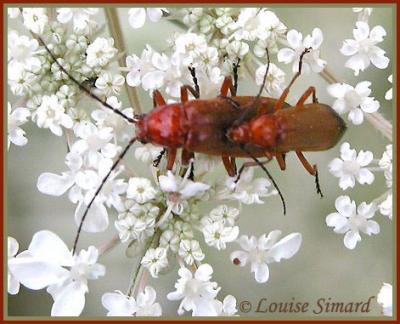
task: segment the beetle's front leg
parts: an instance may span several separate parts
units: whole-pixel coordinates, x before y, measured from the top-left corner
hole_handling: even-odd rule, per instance
[[[230,177],[234,177],[236,174],[236,166],[235,159],[231,157],[227,156],[222,156],[222,160],[225,168],[227,172]]]
[[[300,161],[304,167],[309,173],[315,177],[316,188],[317,192],[321,197],[322,199],[323,195],[320,187],[318,174],[318,170],[316,165],[311,165],[307,160],[301,151],[296,151],[296,155],[297,155]]]
[[[303,106],[305,102],[310,95],[312,95],[313,104],[314,103],[318,103],[318,100],[316,96],[316,91],[315,87],[311,86],[303,93],[303,94],[300,98],[296,104],[296,108]]]
[[[280,110],[283,106],[283,105],[286,100],[289,93],[291,87],[294,83],[297,78],[301,75],[303,61],[304,55],[310,52],[312,48],[306,48],[302,53],[300,56],[299,62],[298,71],[293,77],[291,81],[287,87],[284,90],[278,100],[275,106],[274,110],[276,111]]]
[[[153,108],[154,108],[158,106],[165,105],[166,103],[166,102],[159,90],[154,90],[153,93]]]
[[[176,148],[168,148],[167,151],[167,170],[172,170],[174,163],[176,158],[177,150]]]

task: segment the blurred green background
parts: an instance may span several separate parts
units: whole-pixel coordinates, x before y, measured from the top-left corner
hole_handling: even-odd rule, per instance
[[[213,280],[218,282],[222,288],[219,299],[228,294],[234,295],[238,301],[248,300],[255,305],[260,298],[266,298],[270,302],[286,302],[293,297],[298,301],[307,301],[313,304],[319,298],[331,298],[336,301],[351,302],[365,301],[371,296],[376,296],[383,282],[393,283],[394,223],[377,213],[374,219],[380,224],[381,234],[371,237],[363,235],[355,250],[347,250],[343,244],[343,235],[335,234],[325,223],[325,216],[335,211],[334,202],[339,195],[347,194],[359,204],[363,201],[369,202],[382,194],[386,189],[383,173],[377,173],[375,182],[371,185],[359,185],[344,192],[338,187],[338,180],[328,173],[327,165],[332,159],[339,156],[339,145],[329,151],[306,154],[310,161],[319,165],[321,186],[325,196],[322,200],[315,194],[314,181],[291,153],[287,158],[287,171],[281,172],[273,162],[270,169],[286,198],[288,212],[286,216],[282,215],[281,204],[278,198],[267,198],[264,205],[244,206],[239,221],[241,234],[258,236],[278,228],[286,235],[292,232],[300,232],[303,236],[303,243],[298,254],[290,260],[270,265],[270,280],[265,284],[257,284],[249,266],[242,268],[232,266],[228,255],[239,247],[232,243],[227,250],[221,252],[202,244],[206,257],[204,261],[214,266]],[[76,229],[73,217],[75,207],[65,196],[57,198],[41,194],[36,188],[37,177],[44,172],[59,173],[66,169],[64,159],[66,152],[65,139],[54,136],[47,130],[38,128],[31,123],[23,126],[30,142],[24,147],[11,146],[7,159],[7,234],[16,238],[20,244],[20,251],[26,249],[34,233],[43,229],[54,231],[68,244],[72,244]],[[372,66],[356,78],[351,70],[344,68],[346,58],[339,51],[344,39],[351,38],[357,17],[350,7],[310,7],[289,5],[271,8],[288,28],[299,30],[305,35],[310,33],[315,26],[321,28],[324,35],[321,55],[328,63],[328,67],[339,79],[352,85],[360,81],[368,80],[372,82],[372,93],[381,103],[380,112],[389,120],[394,120],[394,102],[384,100],[384,94],[392,86],[386,79],[394,71],[395,45],[394,7],[382,6],[375,8],[369,20],[370,27],[381,24],[389,34],[379,46],[384,49],[391,60],[388,70],[380,70]],[[89,282],[90,293],[86,295],[86,305],[83,316],[94,316],[107,313],[101,304],[101,294],[115,290],[126,291],[129,284],[130,271],[139,260],[126,258],[124,251],[127,245],[121,245],[99,260],[108,267],[106,279]],[[118,12],[122,25],[128,54],[133,53],[139,55],[147,44],[160,51],[167,49],[165,39],[180,28],[165,20],[155,24],[148,21],[140,31],[130,28],[127,18],[128,8],[119,8]],[[45,291],[32,291],[22,288],[19,294],[8,298],[9,315],[32,316],[49,316],[52,300]],[[379,160],[388,142],[368,123],[357,127],[350,125],[342,141],[348,141],[355,150],[371,150]],[[175,316],[179,302],[166,301],[166,293],[173,291],[177,275],[177,264],[169,273],[149,282],[157,291],[157,300],[161,303],[164,316]],[[290,95],[288,102],[293,104],[308,86],[315,85],[320,102],[331,104],[334,100],[326,92],[327,83],[317,74],[302,75]],[[82,235],[79,247],[91,245],[99,246],[115,234],[113,223],[114,215],[110,213],[110,227],[105,233]],[[360,316],[380,316],[381,309],[373,300],[371,313],[365,314],[340,314],[345,317]],[[146,165],[133,160],[131,155],[128,160],[140,175],[149,175]],[[241,82],[239,94],[256,94],[253,82]],[[255,316],[269,318],[288,317],[287,314],[263,314],[250,312],[241,316]],[[139,90],[143,107],[151,107],[151,101],[147,93]],[[278,64],[287,74],[286,83],[291,75],[291,65]],[[21,30],[20,23],[10,20],[8,28]],[[102,13],[96,18],[101,22],[106,21]],[[123,107],[129,106],[127,98],[123,97]],[[224,176],[223,168],[219,167],[220,178]],[[210,211],[212,206],[205,206],[204,212]],[[271,61],[277,63],[275,55]],[[11,95],[8,100],[15,102]]]

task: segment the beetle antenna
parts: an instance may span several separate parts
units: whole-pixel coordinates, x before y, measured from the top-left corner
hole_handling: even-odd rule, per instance
[[[261,162],[248,150],[243,146],[240,146],[240,148],[252,158],[262,169],[267,175],[268,177],[271,181],[278,193],[282,202],[283,208],[283,214],[286,215],[286,205],[284,197],[275,181],[269,172]]]
[[[131,139],[123,151],[118,157],[108,172],[102,180],[100,185],[97,189],[94,195],[85,209],[81,219],[80,222],[74,242],[73,247],[72,253],[74,256],[76,249],[77,245],[83,225],[84,222],[93,203],[103,187],[110,176],[126,154],[131,146],[133,145],[136,140],[136,137]]]
[[[119,110],[113,107],[105,101],[100,98],[87,88],[81,83],[77,80],[60,64],[55,56],[40,36],[36,36],[39,42],[45,49],[48,53],[52,59],[58,66],[62,72],[66,74],[69,79],[78,86],[80,90],[81,90],[91,97],[93,99],[97,101],[102,104],[106,108],[111,110],[126,120],[131,123],[137,123],[141,116],[137,115],[136,115],[132,118],[126,115]]]

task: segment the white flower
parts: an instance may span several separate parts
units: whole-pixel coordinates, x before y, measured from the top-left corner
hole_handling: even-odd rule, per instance
[[[32,89],[37,81],[38,77],[33,73],[26,70],[22,65],[18,64],[19,65],[14,65],[12,69],[8,69],[8,83],[11,89],[12,93],[18,96],[23,96],[30,93]]]
[[[272,26],[276,25],[276,21],[280,21],[279,20],[276,15],[272,12],[265,9],[255,8],[246,8],[241,10],[236,22],[235,26],[238,30],[234,34],[235,38],[239,40],[243,40],[252,41],[259,39],[264,40],[270,36],[270,30]]]
[[[373,156],[372,152],[362,150],[357,154],[356,150],[350,148],[350,144],[346,142],[342,144],[340,149],[341,153],[341,158],[336,158],[330,162],[328,166],[330,173],[339,178],[339,186],[344,190],[350,187],[354,188],[356,178],[360,184],[372,184],[375,178],[374,175],[367,167],[373,160]]]
[[[179,248],[180,238],[178,234],[171,230],[164,230],[160,238],[160,244],[159,242],[160,247],[164,247],[168,250],[169,248],[173,253],[177,253]]]
[[[195,240],[183,240],[180,242],[178,254],[183,258],[186,264],[191,265],[197,261],[201,261],[203,260],[205,256],[200,247],[199,241]]]
[[[216,304],[215,305],[217,313],[217,316],[234,316],[237,312],[238,311],[236,307],[236,299],[233,295],[228,295],[224,298],[223,302],[216,300]]]
[[[111,127],[113,130],[113,134],[114,138],[118,141],[123,141],[132,139],[132,124],[128,122],[123,118],[122,118],[114,112],[106,108],[102,107],[103,108],[95,110],[91,113],[91,117],[96,121],[96,125],[101,128],[106,127]],[[107,98],[106,102],[114,108],[120,110],[124,114],[129,117],[133,117],[133,109],[131,108],[120,109],[122,105],[122,102],[118,101],[117,97],[113,96]]]
[[[181,315],[186,311],[192,310],[193,313],[199,312],[204,313],[208,310],[213,311],[214,309],[214,300],[220,289],[216,282],[210,282],[211,277],[213,270],[211,266],[207,264],[201,264],[193,275],[191,271],[185,267],[181,267],[178,272],[180,277],[175,284],[176,291],[171,292],[167,295],[167,299],[172,300],[182,300],[178,309],[178,314]]]
[[[278,230],[274,230],[267,235],[264,234],[257,239],[254,235],[250,237],[244,235],[239,238],[238,242],[243,250],[235,251],[231,254],[230,258],[235,265],[245,266],[249,261],[251,264],[251,272],[255,272],[255,280],[259,283],[264,283],[268,281],[269,277],[269,263],[278,262],[282,259],[288,259],[294,256],[298,251],[302,242],[302,237],[300,233],[292,233],[279,240],[282,232]]]
[[[204,226],[202,230],[206,244],[213,246],[220,250],[226,249],[226,243],[234,241],[238,237],[239,233],[239,227],[237,226],[232,227],[223,225],[225,224],[221,221],[216,221],[218,222],[210,223]]]
[[[20,283],[14,276],[10,270],[10,268],[8,265],[8,272],[7,270],[8,280],[7,286],[8,288],[8,293],[13,295],[18,294],[20,287]],[[7,255],[8,259],[8,263],[15,258],[16,255],[19,249],[19,245],[16,239],[12,237],[8,236],[8,250]]]
[[[332,84],[327,87],[327,91],[332,97],[337,98],[331,107],[339,114],[349,113],[347,118],[355,125],[359,125],[363,123],[365,113],[374,113],[379,109],[380,105],[378,101],[373,97],[369,97],[371,93],[371,82],[367,81],[364,81],[357,84],[354,88],[346,83],[338,83]]]
[[[389,59],[385,55],[386,52],[375,45],[380,43],[386,35],[385,29],[381,26],[376,26],[370,30],[368,23],[361,21],[356,22],[356,27],[353,31],[354,39],[347,39],[343,42],[343,46],[340,50],[343,55],[351,57],[346,61],[345,66],[353,70],[356,76],[358,75],[360,70],[364,71],[371,63],[379,69],[386,69],[389,63]]]
[[[273,97],[279,97],[283,91],[285,78],[285,73],[280,69],[273,63],[270,64],[265,86],[267,91],[267,94]],[[266,71],[267,65],[264,65],[259,67],[256,71],[255,79],[257,85],[261,85]]]
[[[23,18],[24,22],[24,24],[28,29],[37,34],[42,34],[47,26],[48,26],[48,17],[46,13],[47,8],[23,8],[22,11]]]
[[[106,97],[108,97],[114,94],[119,96],[121,88],[124,84],[125,80],[123,76],[119,74],[112,75],[111,73],[106,71],[106,72],[102,73],[97,79],[95,83],[96,88],[100,90]]]
[[[168,13],[169,11],[165,8],[131,8],[133,9],[129,9],[128,13],[129,17],[129,23],[132,28],[136,29],[141,28],[145,24],[146,18],[146,13],[151,22],[157,22],[162,18],[163,12],[164,12]]]
[[[130,239],[135,239],[141,241],[143,241],[154,234],[154,230],[155,222],[157,216],[159,212],[159,208],[150,204],[144,204],[140,205],[130,199],[125,202],[125,211],[118,215],[119,220],[115,222],[115,226],[119,233],[119,236],[122,242],[126,242]]]
[[[60,104],[57,96],[53,95],[49,96],[46,95],[42,97],[42,101],[40,105],[37,109],[35,113],[34,118],[39,128],[49,128],[52,133],[58,136],[62,136],[62,130],[61,126],[68,128],[73,128],[73,122],[70,116],[65,113],[64,107]]]
[[[226,51],[229,57],[233,59],[240,58],[242,59],[249,51],[249,46],[246,42],[238,40],[235,40],[231,42],[226,46]]]
[[[137,310],[136,311],[136,316],[161,316],[162,314],[162,310],[160,304],[155,302],[156,300],[156,292],[154,288],[150,286],[146,286],[143,291],[139,292],[136,299]]]
[[[203,16],[204,10],[203,8],[182,8],[184,9],[180,9],[180,12],[183,17],[182,20],[185,25],[191,26],[197,23],[201,18]]]
[[[377,301],[382,307],[382,312],[384,316],[393,316],[393,309],[392,311],[393,305],[393,290],[392,285],[385,283],[384,282],[377,296]]]
[[[388,100],[392,100],[393,96],[393,88],[390,88],[385,94],[385,99]],[[388,80],[391,84],[393,81],[393,76],[392,74],[388,77]]]
[[[287,64],[293,62],[293,72],[297,72],[299,63],[300,56],[306,48],[311,48],[310,52],[304,55],[303,62],[302,73],[309,73],[310,69],[317,73],[322,71],[326,65],[326,61],[319,58],[319,49],[321,45],[323,40],[323,36],[322,31],[318,28],[313,28],[312,35],[308,35],[303,39],[303,35],[299,32],[295,30],[290,30],[287,34],[287,40],[289,44],[290,48],[284,48],[278,51],[278,61]]]
[[[49,231],[39,231],[34,235],[27,251],[22,252],[18,257],[9,262],[11,273],[25,286],[30,289],[37,290],[47,287],[47,291],[51,294],[54,300],[51,312],[51,316],[79,316],[84,308],[85,302],[85,295],[88,291],[88,286],[87,281],[96,279],[105,275],[105,267],[97,263],[98,253],[97,249],[92,246],[86,250],[82,250],[79,254],[73,255],[62,240],[55,234]]]
[[[384,172],[384,174],[388,188],[392,188],[392,157],[393,153],[392,144],[386,145],[386,149],[382,156],[382,157],[379,161],[379,166]]]
[[[8,101],[8,120],[7,118],[8,124],[8,150],[11,142],[15,145],[21,146],[26,145],[28,141],[25,135],[25,131],[19,128],[28,121],[28,117],[30,116],[30,111],[26,108],[21,108],[23,107],[12,109],[11,105]]]
[[[86,59],[86,63],[91,67],[99,67],[97,66],[103,67],[106,65],[114,58],[118,51],[114,46],[114,39],[110,38],[97,37],[94,42],[89,45],[86,51],[87,56]]]
[[[277,192],[275,189],[268,191],[271,184],[269,180],[265,178],[257,178],[253,180],[254,174],[254,168],[247,168],[241,175],[240,180],[235,184],[236,177],[227,178],[225,186],[219,193],[219,199],[227,199],[236,200],[241,202],[245,204],[261,204],[265,203],[259,197],[266,197],[277,194]]]
[[[129,179],[129,181],[127,191],[127,198],[131,198],[133,199],[140,204],[145,203],[155,198],[157,192],[153,187],[150,181],[151,180],[149,180],[145,178],[133,177]]]
[[[378,207],[381,214],[388,217],[390,219],[392,219],[393,213],[393,208],[392,203],[393,199],[392,194],[389,194],[386,198]]]
[[[103,294],[102,299],[102,304],[108,311],[106,316],[133,316],[137,309],[136,301],[133,297],[125,295],[121,291],[116,291],[113,293],[107,293]]]
[[[9,68],[10,70],[14,68],[14,64],[22,64],[25,68],[29,70],[33,70],[37,71],[41,66],[41,62],[39,58],[35,56],[37,52],[39,45],[38,41],[35,39],[31,39],[24,35],[19,36],[17,32],[12,30],[8,34],[8,52]]]
[[[148,269],[149,272],[153,278],[157,278],[160,271],[162,270],[168,266],[167,251],[165,248],[159,247],[155,249],[153,248],[148,249],[143,257],[141,261],[141,263],[144,267]]]
[[[371,219],[374,215],[377,208],[374,203],[367,204],[366,202],[362,202],[357,209],[355,202],[350,200],[349,196],[340,196],[335,200],[335,205],[337,212],[329,214],[326,218],[326,224],[330,227],[334,227],[334,232],[340,234],[345,234],[344,239],[344,245],[349,249],[354,249],[358,241],[361,241],[360,231],[368,235],[377,234],[380,232],[379,224]]]
[[[100,158],[103,157],[110,159],[114,158],[118,151],[118,147],[114,144],[110,142],[113,137],[112,133],[113,129],[109,127],[98,128],[90,122],[84,121],[76,131],[76,135],[80,138],[71,146],[71,152],[74,152],[80,155],[85,155],[88,160],[89,166],[97,166]],[[101,152],[101,156],[99,155]]]
[[[103,294],[102,299],[102,304],[108,311],[107,316],[134,316],[132,315],[141,316],[162,316],[162,311],[161,307],[159,303],[155,303],[156,297],[156,293],[153,287],[149,286],[145,286],[144,291],[139,292],[137,296],[136,301],[133,297],[125,295],[119,291],[112,293],[107,293]]]
[[[203,218],[209,222],[206,223],[221,222],[226,226],[234,226],[236,221],[238,218],[240,212],[239,209],[225,205],[221,205],[210,211],[210,212],[208,216]]]
[[[169,211],[160,219],[159,224],[163,223],[169,215],[170,211],[172,210],[178,214],[182,213],[184,209],[184,203],[190,198],[196,197],[201,195],[211,187],[207,184],[199,182],[195,182],[188,179],[190,168],[190,166],[183,179],[182,177],[176,176],[170,171],[168,171],[166,176],[162,174],[159,178],[159,184],[162,191],[166,193],[168,198],[167,203],[169,207]]]
[[[358,13],[358,17],[357,19],[358,21],[362,21],[367,22],[370,15],[372,14],[373,8],[361,7],[357,7],[353,8],[353,10],[354,13]]]
[[[148,144],[142,145],[135,149],[135,153],[134,154],[136,159],[141,161],[147,164],[152,163],[159,155],[163,149],[162,147],[155,146],[149,143]]]
[[[79,31],[85,30],[88,25],[89,19],[90,21],[90,16],[96,15],[100,9],[96,8],[58,8],[57,11],[57,19],[60,23],[65,24],[72,20],[74,30]]]

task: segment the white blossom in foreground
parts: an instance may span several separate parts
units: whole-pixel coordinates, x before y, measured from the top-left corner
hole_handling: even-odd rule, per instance
[[[382,26],[375,26],[371,31],[367,22],[359,21],[356,23],[356,27],[353,31],[354,39],[347,39],[343,42],[343,46],[340,50],[343,55],[351,57],[346,61],[345,66],[353,70],[356,76],[359,74],[360,70],[364,71],[371,63],[379,69],[386,69],[389,63],[389,59],[385,55],[386,52],[380,48],[376,46],[378,43],[382,42],[384,37],[386,36],[386,32]]]
[[[127,197],[133,199],[138,203],[142,204],[147,202],[155,198],[156,194],[157,193],[155,189],[147,178],[132,177],[129,180],[127,191]]]
[[[58,8],[57,11],[57,19],[61,24],[66,24],[72,21],[73,27],[77,32],[85,30],[90,22],[91,16],[98,14],[99,8]]]
[[[86,63],[91,67],[103,67],[109,63],[116,55],[118,51],[114,46],[114,39],[112,38],[97,37],[94,42],[89,45],[86,51],[87,56],[86,57]]]
[[[143,258],[142,257],[141,263],[144,267],[148,269],[149,272],[153,278],[157,278],[160,271],[167,267],[168,266],[167,251],[165,248],[159,247],[155,249],[152,248],[147,250]]]
[[[15,64],[21,64],[25,68],[29,70],[38,70],[41,65],[41,61],[36,55],[39,47],[39,43],[36,39],[32,39],[24,35],[20,35],[15,31],[11,30],[8,34],[8,59],[9,69],[13,69],[15,66]]]
[[[144,291],[139,292],[136,299],[130,296],[125,295],[121,292],[117,291],[113,293],[105,293],[102,297],[102,304],[108,311],[107,316],[162,316],[162,310],[160,304],[155,302],[156,300],[156,292],[153,287],[149,286],[145,286]]]
[[[323,60],[319,57],[320,52],[319,49],[323,41],[323,36],[322,31],[318,28],[313,28],[312,35],[308,35],[303,39],[303,34],[295,30],[290,30],[287,34],[287,40],[290,48],[283,48],[279,50],[278,55],[278,62],[284,62],[285,64],[292,63],[293,72],[297,72],[300,58],[300,56],[306,48],[311,48],[310,52],[304,55],[303,60],[302,73],[309,73],[311,68],[312,71],[317,73],[323,70],[327,62]]]
[[[27,122],[30,115],[30,111],[26,108],[21,107],[12,109],[11,105],[8,101],[8,120],[7,118],[8,125],[8,150],[11,143],[18,146],[23,146],[27,144],[28,140],[25,136],[25,131],[19,127]]]
[[[102,73],[97,79],[95,83],[96,88],[100,90],[102,94],[103,94],[107,97],[108,97],[114,94],[115,95],[119,95],[121,88],[124,84],[125,80],[123,76],[119,74],[110,74],[112,73],[106,71],[106,72]]]
[[[362,150],[357,154],[356,150],[350,148],[350,144],[346,142],[341,145],[340,151],[341,153],[341,158],[336,158],[330,162],[328,166],[330,173],[339,179],[339,186],[345,191],[348,187],[353,188],[355,185],[355,179],[361,184],[372,184],[375,178],[374,175],[367,167],[373,160],[373,156],[372,152]]]
[[[365,113],[374,113],[380,108],[380,104],[374,97],[370,97],[371,91],[370,87],[372,82],[364,81],[359,83],[354,87],[344,83],[337,83],[329,85],[327,88],[329,94],[336,99],[331,107],[340,115],[348,113],[348,119],[355,125],[359,125],[363,123]]]
[[[390,88],[385,94],[385,99],[388,100],[392,100],[393,98],[393,88]],[[388,77],[388,81],[391,83],[393,83],[393,76],[392,74]]]
[[[380,232],[379,224],[371,219],[374,215],[377,209],[374,203],[367,204],[366,202],[362,202],[357,209],[355,202],[350,200],[349,196],[340,196],[335,200],[335,205],[337,212],[329,214],[326,218],[326,224],[330,227],[334,227],[334,232],[340,234],[345,234],[344,239],[344,245],[349,249],[355,249],[357,242],[361,241],[360,231],[368,235],[377,234]]]
[[[60,104],[57,95],[52,95],[50,96],[43,96],[42,101],[40,105],[37,109],[33,117],[37,124],[41,128],[48,128],[54,135],[61,136],[63,132],[62,131],[62,126],[66,128],[73,128],[73,120],[69,115],[65,113],[65,108]]]
[[[272,62],[269,67],[268,75],[267,75],[265,87],[268,95],[275,97],[279,97],[281,94],[285,86],[284,84],[285,78],[285,73],[280,69]],[[256,74],[255,78],[256,80],[256,84],[260,86],[263,82],[263,80],[266,70],[267,66],[263,65],[256,70]]]
[[[220,288],[216,282],[210,282],[211,277],[213,270],[211,266],[207,264],[201,264],[193,275],[189,268],[181,267],[178,272],[180,277],[175,284],[176,291],[171,292],[166,296],[170,300],[182,300],[178,309],[178,314],[181,315],[186,311],[192,311],[193,317],[197,313],[211,313],[215,311],[214,306],[214,299],[217,295],[220,289]]]
[[[203,183],[199,182],[195,182],[188,179],[190,171],[190,166],[184,177],[176,176],[170,171],[167,172],[167,175],[163,175],[159,176],[159,184],[161,189],[167,196],[167,201],[168,209],[164,215],[161,218],[158,223],[160,225],[169,217],[171,210],[178,214],[182,213],[185,207],[185,202],[190,198],[201,196],[205,192],[210,189],[210,185]]]
[[[131,8],[133,9],[129,9],[128,13],[129,19],[129,23],[132,28],[137,29],[143,27],[145,23],[146,19],[146,13],[151,22],[157,22],[162,18],[163,12],[167,12],[169,11],[165,8]]]
[[[10,270],[14,277],[23,285],[30,289],[37,290],[42,289],[47,287],[47,292],[51,294],[54,301],[51,312],[51,316],[79,316],[84,308],[85,302],[85,295],[88,291],[88,280],[93,280],[105,275],[105,267],[97,263],[98,256],[98,252],[96,248],[92,246],[86,250],[82,250],[77,254],[73,255],[63,241],[55,234],[49,231],[39,231],[33,237],[28,249],[13,259],[9,261]]]
[[[377,301],[382,307],[382,314],[385,316],[393,316],[393,309],[392,311],[393,305],[393,290],[392,285],[385,283],[384,282],[377,296]]]
[[[48,17],[46,13],[47,9],[45,8],[23,8],[22,13],[24,24],[26,28],[37,34],[42,34],[47,26],[48,26]]]
[[[239,181],[235,184],[236,177],[228,177],[225,183],[225,187],[220,190],[218,194],[220,199],[227,199],[239,201],[245,204],[261,204],[265,203],[259,197],[266,197],[277,194],[277,191],[273,188],[270,192],[271,183],[268,179],[264,178],[259,178],[253,179],[254,175],[254,168],[250,167],[243,171]]]
[[[381,214],[388,217],[390,219],[392,219],[393,215],[393,208],[392,201],[393,203],[393,198],[392,194],[389,194],[386,198],[378,207]]]
[[[179,247],[178,254],[182,257],[186,264],[191,265],[195,263],[197,261],[201,261],[206,257],[201,249],[199,242],[196,240],[181,240]]]
[[[268,237],[264,234],[257,239],[254,235],[250,237],[243,235],[239,238],[238,242],[243,250],[234,251],[230,257],[232,262],[236,265],[245,266],[248,262],[251,263],[251,272],[255,272],[255,280],[259,283],[264,283],[268,281],[269,277],[269,270],[268,263],[279,262],[283,259],[288,259],[294,256],[298,251],[302,242],[302,235],[299,233],[292,233],[279,240],[281,236],[281,231],[275,230],[268,234]]]
[[[7,270],[8,280],[7,284],[8,292],[8,293],[13,295],[18,294],[18,293],[20,289],[20,283],[14,276],[11,272],[9,266],[8,267],[8,272]],[[8,236],[8,252],[7,250],[8,263],[15,258],[16,255],[19,249],[19,245],[16,239],[12,237]]]

